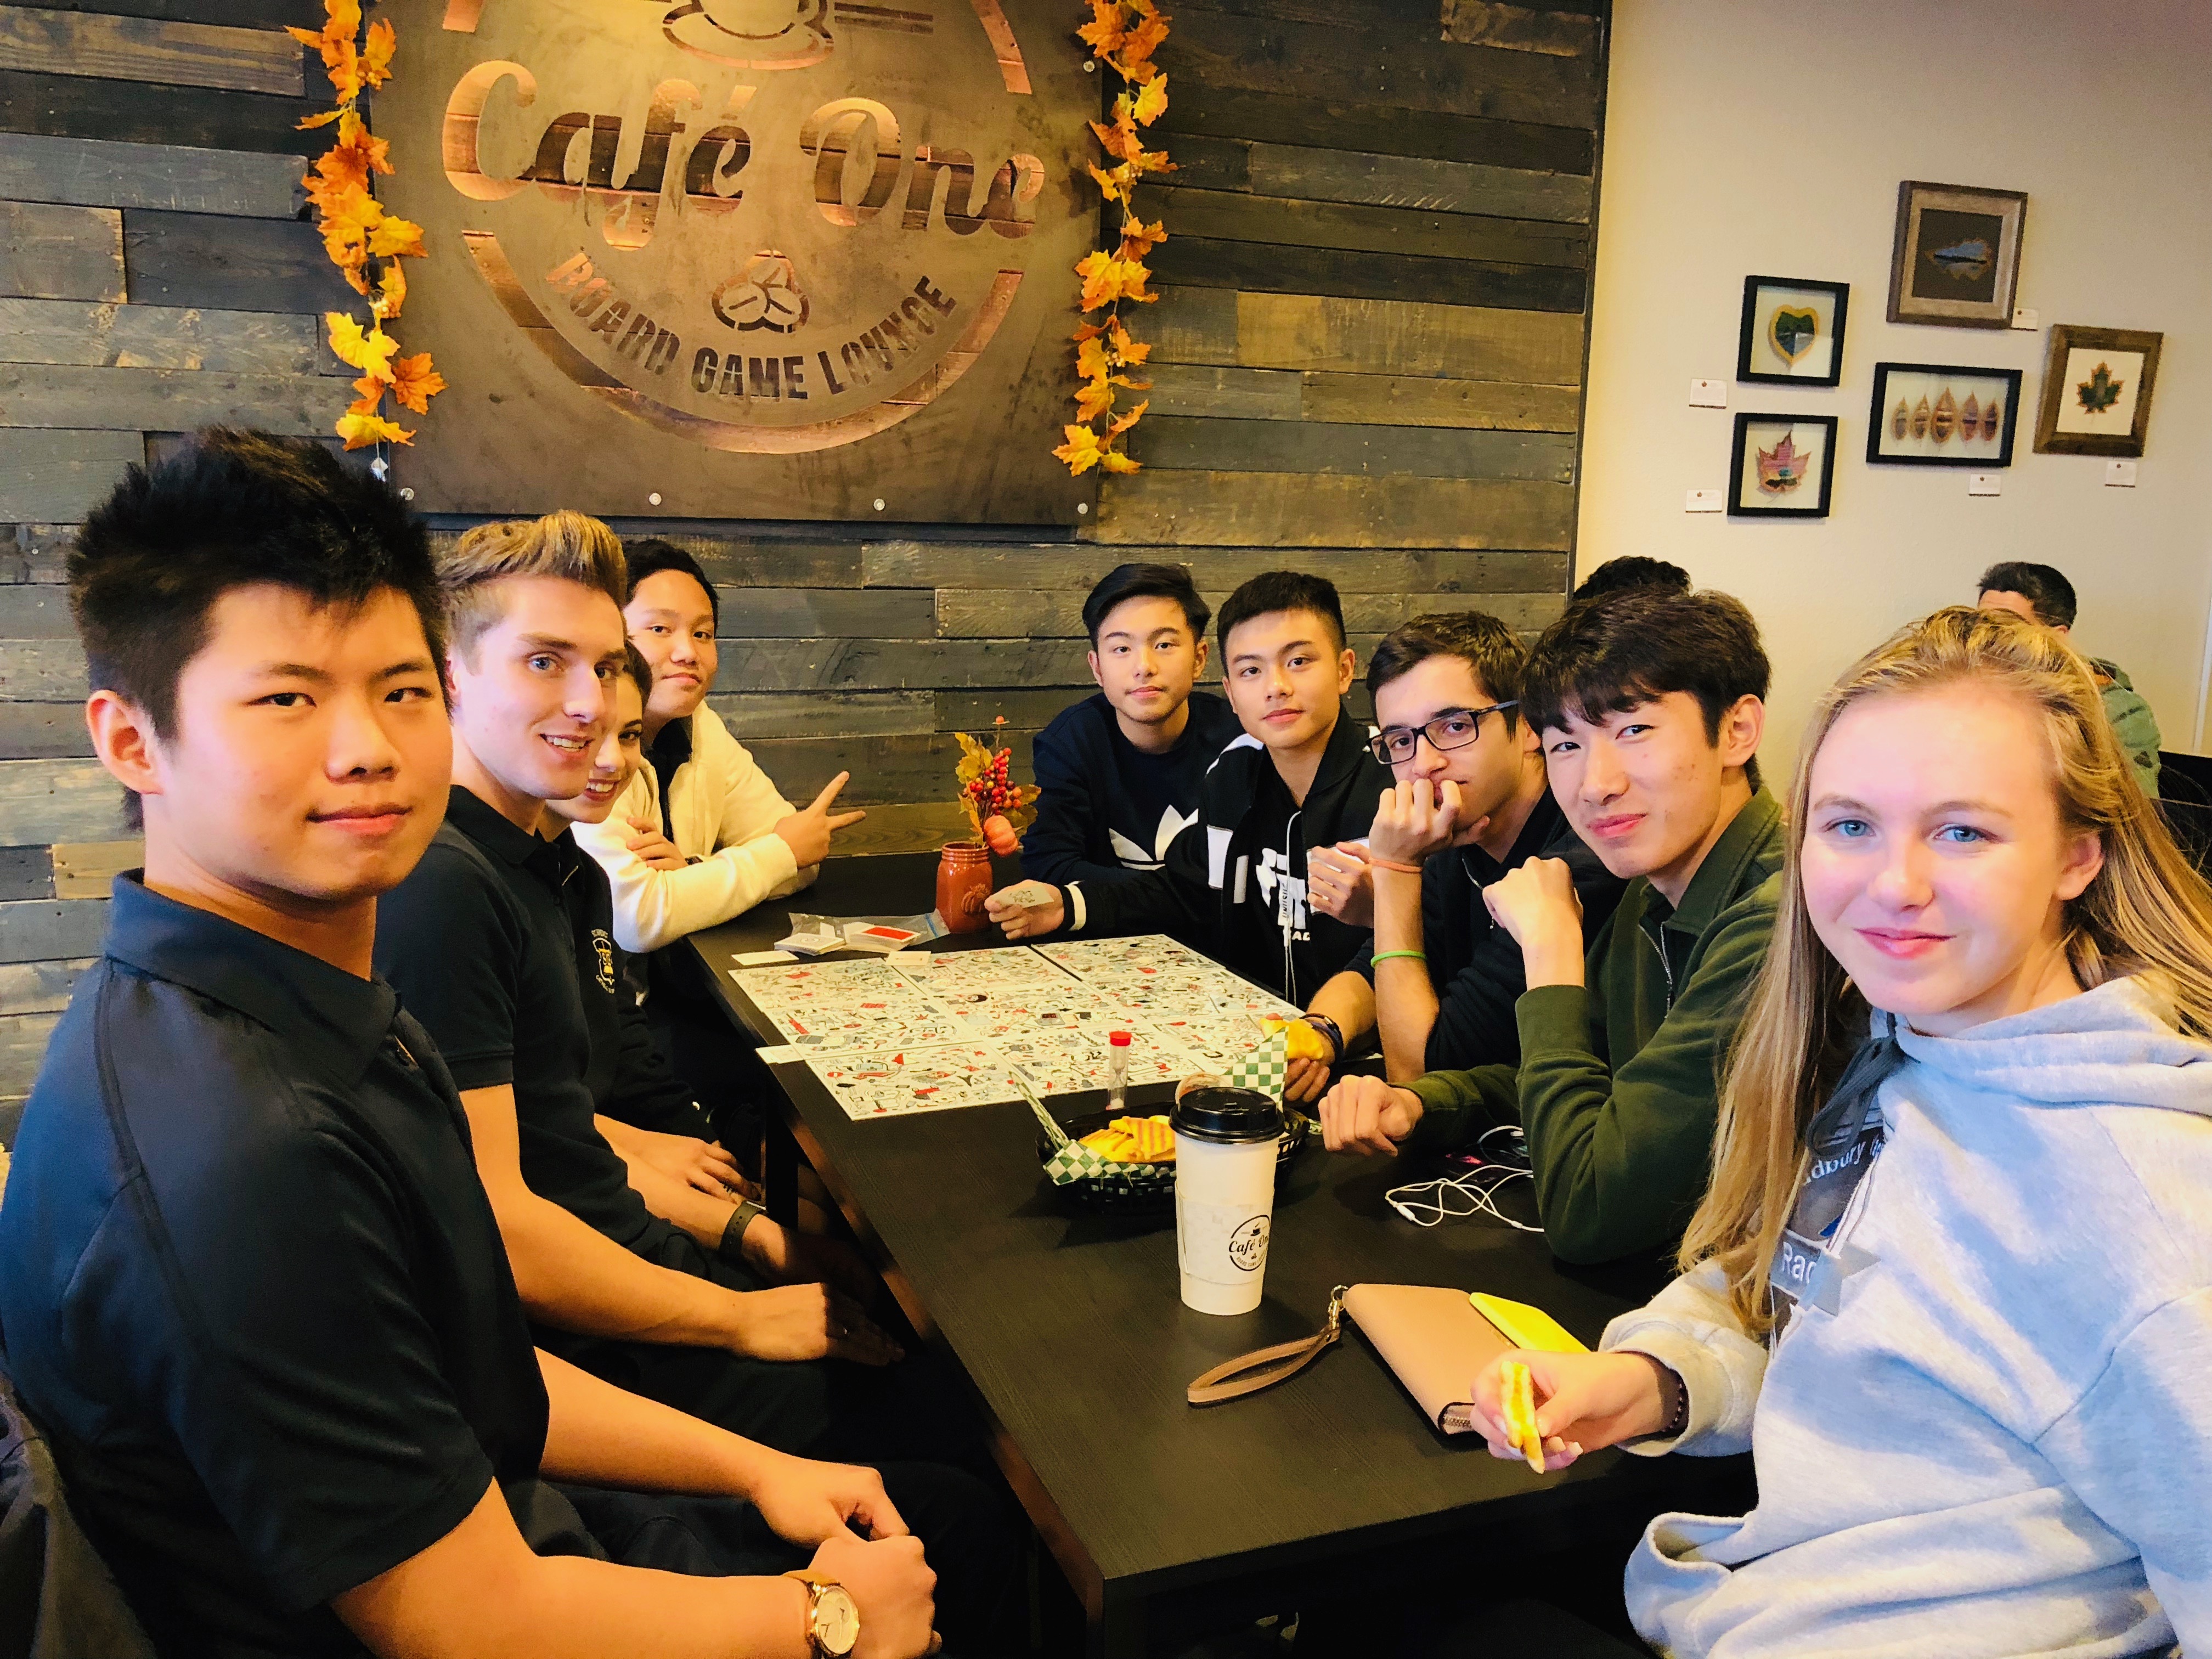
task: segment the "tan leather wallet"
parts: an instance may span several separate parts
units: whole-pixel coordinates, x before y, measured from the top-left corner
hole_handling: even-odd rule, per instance
[[[1465,1290],[1388,1283],[1351,1285],[1343,1297],[1343,1307],[1431,1423],[1447,1435],[1473,1431],[1480,1426],[1468,1398],[1474,1376],[1514,1345],[1471,1304]]]

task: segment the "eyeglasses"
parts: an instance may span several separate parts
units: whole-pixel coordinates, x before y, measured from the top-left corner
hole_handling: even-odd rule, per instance
[[[1388,727],[1369,739],[1368,748],[1378,762],[1393,765],[1408,763],[1415,757],[1419,739],[1425,738],[1434,750],[1443,752],[1468,746],[1480,738],[1482,716],[1517,708],[1517,699],[1475,709],[1449,710],[1418,728]]]

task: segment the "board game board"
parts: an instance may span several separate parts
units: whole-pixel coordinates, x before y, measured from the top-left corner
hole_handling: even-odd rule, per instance
[[[1263,1040],[1263,1017],[1295,1018],[1298,1010],[1169,938],[1158,935],[936,954],[927,957],[806,963],[730,971],[737,983],[855,1119],[1019,1100],[1024,1085],[1040,1097],[1105,1088],[1111,1031],[1132,1033],[1128,1079],[1134,1085],[1221,1071]]]

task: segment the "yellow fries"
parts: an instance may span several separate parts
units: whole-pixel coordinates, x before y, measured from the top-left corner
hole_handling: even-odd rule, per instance
[[[1545,1471],[1545,1458],[1541,1436],[1538,1433],[1531,1373],[1525,1364],[1509,1360],[1502,1369],[1503,1403],[1509,1445],[1522,1453],[1532,1469],[1540,1474]]]
[[[1287,1060],[1328,1060],[1332,1051],[1328,1042],[1313,1026],[1302,1020],[1293,1021],[1272,1017],[1262,1019],[1262,1026],[1271,1036],[1276,1030],[1288,1026],[1285,1055]]]
[[[1175,1136],[1164,1115],[1146,1118],[1126,1116],[1113,1120],[1108,1126],[1082,1138],[1080,1144],[1103,1158],[1113,1161],[1157,1163],[1172,1162],[1175,1158]]]

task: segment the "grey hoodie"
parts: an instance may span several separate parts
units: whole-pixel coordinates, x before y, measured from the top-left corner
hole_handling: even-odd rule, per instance
[[[1613,1321],[1602,1346],[1650,1352],[1685,1378],[1691,1417],[1679,1441],[1639,1443],[1638,1452],[1754,1453],[1761,1502],[1741,1520],[1667,1515],[1654,1520],[1627,1570],[1627,1607],[1644,1638],[1673,1658],[2106,1659],[2173,1650],[2212,1656],[2212,1048],[2178,1035],[2142,981],[2124,978],[2055,1005],[1941,1039],[1894,1028],[1911,1061],[1881,1087],[1887,1139],[1828,1246],[1850,1264],[1835,1315],[1802,1304],[1771,1350],[1745,1335],[1711,1266],[1675,1281],[1644,1309]]]

